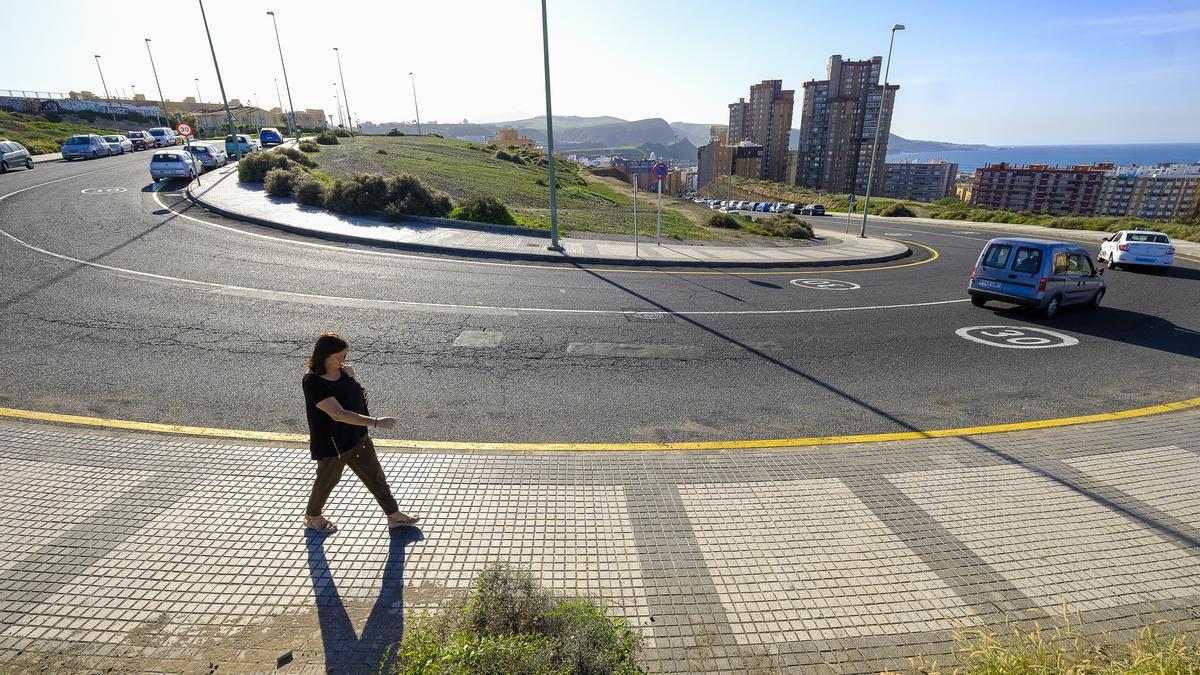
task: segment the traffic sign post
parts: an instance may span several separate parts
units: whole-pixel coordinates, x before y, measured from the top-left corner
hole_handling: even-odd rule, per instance
[[[177,132],[181,135],[186,137],[191,136],[193,131],[189,124],[181,122],[177,126]]]
[[[667,164],[663,162],[657,162],[653,168],[653,173],[657,180],[658,202],[658,213],[656,235],[656,245],[661,245],[662,204],[662,181],[667,176],[668,170]]]

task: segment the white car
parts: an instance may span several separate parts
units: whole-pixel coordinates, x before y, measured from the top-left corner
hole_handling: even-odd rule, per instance
[[[126,152],[133,152],[133,146],[132,141],[123,135],[106,135],[102,137],[104,141],[109,147],[112,154],[122,155]]]
[[[184,178],[190,181],[201,174],[204,168],[200,160],[188,151],[180,149],[171,149],[167,150],[157,150],[150,161],[150,171],[152,179],[156,182],[163,179],[178,178]]]
[[[1155,231],[1133,230],[1122,230],[1103,240],[1097,260],[1106,263],[1109,269],[1115,269],[1118,265],[1145,266],[1167,271],[1173,263],[1175,248],[1167,234]]]

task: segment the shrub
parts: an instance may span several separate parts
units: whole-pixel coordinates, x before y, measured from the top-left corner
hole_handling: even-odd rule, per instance
[[[343,128],[335,128],[332,133],[337,137],[352,137],[352,133],[348,130]]]
[[[444,136],[438,133],[430,133],[429,136],[435,137],[440,139],[444,139]]]
[[[461,220],[502,225],[516,225],[516,221],[504,203],[493,197],[488,196],[473,198],[451,212],[450,217]]]
[[[389,136],[397,137],[401,136],[405,136],[404,132],[399,131],[397,128],[393,128],[388,131],[386,135]]]
[[[299,150],[306,153],[314,153],[320,151],[320,146],[316,143],[312,141],[302,141],[298,146]]]
[[[449,198],[446,194],[433,190],[417,178],[408,174],[387,178],[384,212],[384,217],[390,220],[399,220],[406,216],[427,216],[442,217],[448,214],[453,206]]]
[[[336,179],[326,194],[325,207],[331,210],[352,215],[366,215],[382,209],[387,202],[388,188],[387,181],[383,176],[368,174],[356,173],[346,178]]]
[[[893,203],[880,210],[879,215],[887,217],[914,217],[915,215],[911,209],[901,203]]]
[[[507,161],[511,161],[512,157],[509,153],[503,150],[496,150],[494,157],[497,159]]]
[[[298,179],[294,186],[297,202],[304,205],[315,206],[320,206],[324,204],[326,199],[325,186],[321,181],[313,177],[307,175]]]
[[[708,218],[706,226],[727,229],[741,229],[741,224],[739,220],[731,214],[725,213],[716,213]]]
[[[377,149],[376,154],[378,154],[387,155],[388,153],[385,149],[381,148]]]
[[[238,174],[240,182],[256,183],[263,182],[266,174],[273,169],[304,171],[308,167],[315,166],[315,161],[293,148],[267,152],[257,152],[246,155],[238,162]]]
[[[264,178],[264,189],[270,196],[279,197],[285,197],[291,194],[297,181],[302,174],[301,172],[279,168],[273,168],[267,172]]]
[[[560,598],[543,589],[529,572],[497,563],[484,571],[468,594],[460,594],[443,605],[435,614],[418,619],[405,633],[398,649],[398,672],[640,673],[636,658],[641,639],[623,619],[609,617],[604,608],[589,600]]]
[[[803,220],[791,214],[778,214],[759,219],[754,222],[764,233],[774,236],[793,238],[813,238],[813,232],[810,224]]]
[[[324,145],[333,145],[339,143],[337,135],[330,131],[326,130],[321,132],[316,135],[316,143]]]

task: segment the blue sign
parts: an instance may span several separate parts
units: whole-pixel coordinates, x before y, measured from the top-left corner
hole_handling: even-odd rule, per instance
[[[668,173],[668,167],[666,163],[662,162],[659,162],[654,165],[653,172],[656,178],[660,180],[664,179]]]

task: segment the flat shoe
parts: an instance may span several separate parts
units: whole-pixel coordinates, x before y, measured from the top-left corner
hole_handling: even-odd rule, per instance
[[[323,533],[332,533],[337,531],[337,526],[327,519],[319,525],[315,523],[315,518],[305,516],[304,521],[307,528]]]
[[[408,526],[414,525],[420,521],[420,516],[409,516],[405,513],[405,519],[396,520],[389,517],[388,520],[388,524],[389,528]]]

